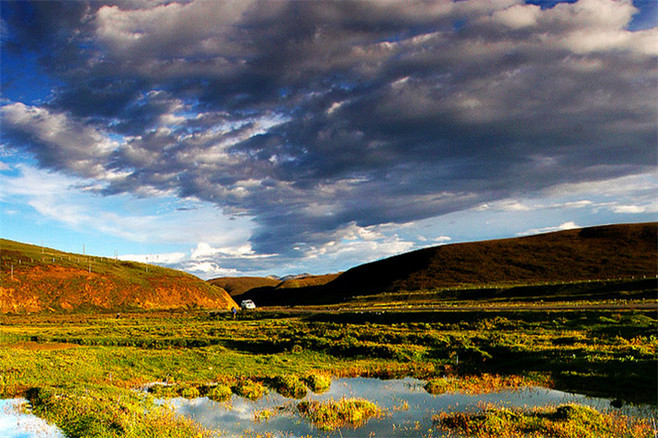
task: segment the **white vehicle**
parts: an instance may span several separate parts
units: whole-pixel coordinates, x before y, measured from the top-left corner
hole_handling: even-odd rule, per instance
[[[248,299],[246,300],[241,301],[241,308],[244,309],[255,309],[256,307],[255,303],[251,300]]]

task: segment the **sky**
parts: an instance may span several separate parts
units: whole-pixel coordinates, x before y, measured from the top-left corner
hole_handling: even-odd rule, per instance
[[[186,271],[205,279],[223,276],[317,274],[342,271],[359,264],[434,245],[519,236],[592,225],[657,221],[658,2],[647,0],[524,1],[520,0],[236,1],[1,1],[0,6],[0,236],[72,252],[149,262]]]

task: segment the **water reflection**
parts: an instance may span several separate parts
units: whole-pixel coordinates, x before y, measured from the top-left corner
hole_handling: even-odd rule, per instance
[[[333,432],[325,432],[315,429],[304,419],[299,416],[296,407],[300,400],[291,399],[272,392],[255,402],[233,395],[229,401],[224,403],[212,401],[205,397],[189,400],[178,398],[167,401],[180,413],[197,421],[206,427],[220,432],[220,436],[231,437],[256,436],[267,433],[274,438],[292,438],[305,436],[320,437],[438,437],[445,436],[432,425],[432,416],[441,412],[476,411],[482,403],[491,403],[500,406],[528,408],[574,403],[590,406],[602,412],[616,411],[629,416],[644,418],[658,418],[658,409],[654,406],[623,405],[620,409],[612,407],[610,399],[595,398],[543,388],[529,388],[478,395],[451,393],[434,396],[427,393],[424,388],[425,381],[409,378],[394,380],[383,380],[367,378],[343,378],[334,380],[329,390],[322,394],[309,394],[304,400],[338,400],[343,397],[361,397],[376,403],[386,411],[386,417],[372,419],[359,429],[340,429]],[[57,428],[34,416],[20,412],[20,405],[27,402],[22,399],[0,400],[0,438],[63,438],[64,436]],[[269,419],[259,421],[258,417],[271,415]]]
[[[620,409],[613,408],[609,399],[594,398],[542,388],[529,388],[478,395],[451,393],[434,396],[427,393],[424,388],[425,382],[416,379],[382,380],[366,378],[345,378],[334,380],[329,390],[322,394],[309,394],[304,400],[337,400],[343,397],[362,397],[374,402],[387,411],[386,417],[372,419],[365,425],[355,430],[343,429],[328,433],[315,429],[297,414],[296,407],[299,400],[289,399],[273,392],[255,402],[234,395],[229,402],[220,403],[201,398],[192,400],[174,399],[170,401],[177,411],[197,421],[206,427],[218,430],[226,437],[239,437],[268,432],[274,437],[288,438],[304,436],[323,437],[361,437],[378,436],[395,437],[442,436],[441,432],[432,427],[432,416],[441,412],[474,411],[483,403],[491,403],[500,406],[528,408],[574,403],[590,406],[602,412],[616,410],[629,416],[650,417],[656,414],[655,408],[625,405]],[[265,411],[274,415],[268,421],[258,421],[259,414]]]
[[[28,402],[24,399],[0,399],[0,437],[7,438],[64,438],[64,435],[56,427],[49,424],[45,421],[33,415],[21,412],[21,406]]]

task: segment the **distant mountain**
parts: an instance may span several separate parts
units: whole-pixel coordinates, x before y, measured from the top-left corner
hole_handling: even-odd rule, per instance
[[[304,274],[284,277],[282,282],[275,287],[278,289],[290,289],[323,285],[335,280],[341,273],[333,273],[335,274],[314,275],[308,274]]]
[[[229,309],[236,304],[225,290],[210,285],[196,277],[182,272],[156,266],[126,261],[61,252],[52,249],[0,239],[0,312],[5,313],[56,311],[116,311],[184,309],[198,308],[207,309]]]
[[[278,278],[283,281],[296,279],[300,279],[313,276],[309,273],[302,273],[300,274],[294,274],[288,275],[281,277]]]
[[[236,296],[253,289],[264,287],[275,287],[282,282],[278,278],[268,277],[222,277],[219,278],[208,280],[209,283],[213,285],[224,289],[232,296]]]
[[[323,285],[287,289],[279,287],[264,287],[247,291],[235,299],[251,298],[259,305],[315,304],[344,302],[352,297],[387,292],[429,290],[448,287],[473,285],[520,284],[640,277],[656,277],[658,268],[658,222],[641,224],[625,224],[593,227],[515,238],[445,245],[423,249],[355,267]]]
[[[266,277],[223,277],[207,280],[211,284],[223,288],[232,296],[237,296],[249,291],[263,290],[263,291],[283,289],[288,289],[312,286],[323,285],[337,278],[341,274],[336,274],[314,275],[306,273],[304,274],[291,275],[283,277],[270,276]]]

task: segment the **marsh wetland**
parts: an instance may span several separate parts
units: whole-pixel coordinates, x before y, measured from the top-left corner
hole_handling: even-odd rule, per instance
[[[279,433],[318,436],[389,436],[393,428],[409,435],[440,436],[444,433],[497,436],[578,436],[574,422],[609,423],[591,416],[613,415],[609,429],[594,431],[597,436],[653,436],[656,399],[656,316],[654,310],[610,309],[559,309],[496,310],[495,306],[483,310],[311,312],[242,312],[235,320],[230,313],[174,312],[91,315],[87,314],[3,316],[0,328],[0,389],[2,398],[26,397],[32,413],[58,426],[66,436],[275,436]],[[506,418],[510,424],[498,432],[485,425],[492,415]],[[566,403],[593,407],[595,413],[559,408]],[[549,424],[567,422],[571,426],[528,429],[527,423]],[[250,418],[248,424],[222,420],[239,414]],[[369,401],[374,407],[348,402],[357,400]],[[321,423],[333,416],[344,423]],[[207,420],[220,417],[219,425]]]

